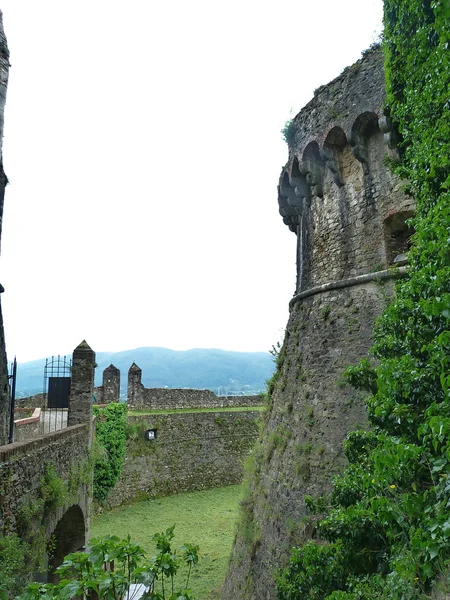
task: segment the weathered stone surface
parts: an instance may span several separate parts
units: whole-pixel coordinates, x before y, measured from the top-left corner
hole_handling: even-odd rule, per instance
[[[22,398],[16,398],[15,403],[15,407],[20,408],[45,408],[46,404],[47,395],[44,393],[41,393]]]
[[[210,390],[181,389],[161,388],[145,388],[141,382],[142,376],[142,371],[134,362],[129,369],[128,378],[128,406],[130,410],[163,410],[178,409],[201,408],[220,408],[246,406],[259,406],[263,403],[262,396],[217,396]]]
[[[14,442],[22,442],[34,439],[43,433],[41,430],[41,409],[36,407],[28,418],[21,415],[21,410],[23,411],[27,409],[19,409],[14,410]]]
[[[384,158],[389,153],[395,158],[395,148],[383,110],[384,82],[381,51],[372,51],[328,85],[321,88],[315,97],[293,120],[294,133],[288,163],[281,173],[278,202],[283,221],[297,234],[297,292],[293,300],[283,348],[282,366],[260,439],[256,444],[254,472],[250,482],[251,493],[246,501],[223,594],[224,600],[263,600],[275,598],[274,575],[286,563],[292,546],[310,539],[315,534],[304,501],[305,495],[320,496],[330,491],[332,475],[342,470],[346,463],[342,448],[344,438],[349,431],[366,424],[366,414],[362,395],[340,382],[344,369],[367,355],[375,320],[392,294],[393,282],[387,269],[394,262],[395,256],[406,250],[411,233],[404,221],[414,213],[413,201],[402,192],[402,183],[387,169]],[[392,277],[402,274],[397,269]]]
[[[71,389],[69,398],[68,425],[70,426],[83,423],[87,423],[90,430],[92,430],[94,377],[95,363],[95,353],[84,340],[73,352],[72,367]]]
[[[46,434],[32,441],[18,442],[0,447],[0,532],[6,534],[20,531],[18,520],[20,509],[30,501],[37,500],[47,465],[51,465],[60,478],[68,482],[75,471],[88,457],[90,442],[89,426],[85,424],[67,428],[58,432]],[[45,511],[42,524],[48,541],[62,519],[65,530],[73,526],[77,536],[73,541],[75,545],[70,545],[64,535],[57,541],[57,555],[54,560],[61,560],[68,547],[70,551],[75,550],[84,544],[88,537],[89,521],[89,508],[92,494],[90,477],[83,481],[78,481],[66,503]],[[78,518],[72,519],[71,515],[75,511]],[[79,533],[82,522],[82,535]]]
[[[107,498],[106,506],[111,507],[137,499],[161,496],[187,491],[206,489],[225,485],[241,483],[243,475],[243,461],[248,454],[257,437],[260,412],[251,410],[242,412],[187,413],[148,415],[128,418],[129,434],[125,464],[118,483]],[[151,441],[144,440],[145,430],[156,430],[156,439]]]
[[[106,404],[112,402],[119,402],[120,398],[120,370],[112,364],[103,371],[102,384],[101,386],[95,388],[94,391],[97,403],[102,404]]]
[[[0,9],[0,246],[1,244],[1,237],[4,197],[7,180],[3,167],[2,143],[3,139],[4,111],[9,71],[9,53],[3,27],[2,11]],[[8,442],[10,408],[7,366],[2,314],[0,305],[0,444],[4,444]],[[0,285],[1,291],[0,293],[4,291],[3,287]]]

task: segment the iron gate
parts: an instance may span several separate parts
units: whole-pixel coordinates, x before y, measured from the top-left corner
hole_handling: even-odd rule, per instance
[[[44,369],[44,396],[43,433],[57,430],[67,426],[67,412],[68,408],[71,382],[71,371],[72,365],[71,360],[59,355],[50,359],[46,359],[46,363]]]

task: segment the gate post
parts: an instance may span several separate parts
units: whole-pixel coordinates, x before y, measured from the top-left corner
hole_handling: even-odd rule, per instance
[[[68,426],[87,423],[90,430],[92,429],[94,376],[95,362],[95,353],[84,340],[73,352],[72,367],[71,392],[69,397],[68,418]]]

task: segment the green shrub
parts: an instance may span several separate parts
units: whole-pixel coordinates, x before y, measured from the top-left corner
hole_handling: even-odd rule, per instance
[[[126,449],[127,414],[127,407],[125,403],[112,403],[103,408],[94,407],[94,413],[96,417],[96,439],[97,445],[104,451],[101,455],[97,457],[94,467],[94,497],[99,501],[105,500],[109,492],[117,482],[121,472],[125,457]]]

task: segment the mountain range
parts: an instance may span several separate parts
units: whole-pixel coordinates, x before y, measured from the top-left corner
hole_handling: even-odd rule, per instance
[[[134,361],[142,370],[142,382],[145,387],[155,387],[209,389],[222,395],[229,393],[258,393],[265,390],[265,381],[270,378],[274,370],[274,361],[270,353],[260,352],[239,352],[216,349],[194,349],[183,351],[178,351],[157,347],[144,347],[135,349],[117,352],[96,352],[97,367],[95,374],[95,386],[101,385],[103,370],[113,363],[121,372],[121,396],[126,398],[127,376],[129,368]],[[24,397],[44,391],[44,374],[45,358],[18,364],[16,391],[16,397]]]

